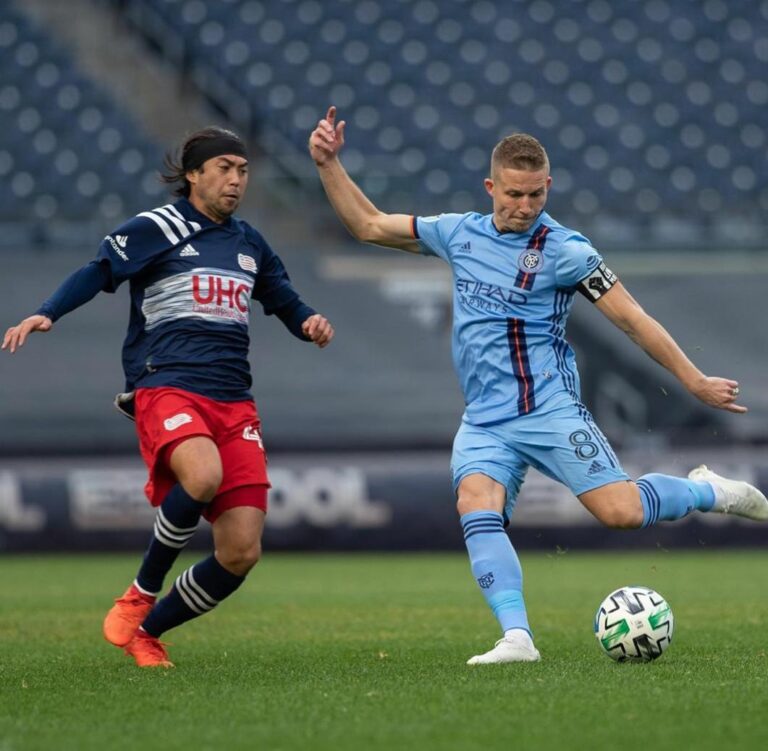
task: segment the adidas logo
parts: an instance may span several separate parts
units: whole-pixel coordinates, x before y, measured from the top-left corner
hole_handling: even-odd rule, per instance
[[[186,244],[180,253],[180,257],[188,257],[199,256],[199,254],[190,244]]]
[[[128,236],[115,235],[115,239],[117,243],[121,248],[125,248],[127,244],[128,238]]]
[[[468,241],[461,245],[459,249],[460,251],[471,252],[471,243]]]
[[[591,476],[607,469],[605,465],[598,460],[594,460],[590,466],[587,472],[588,476]]]

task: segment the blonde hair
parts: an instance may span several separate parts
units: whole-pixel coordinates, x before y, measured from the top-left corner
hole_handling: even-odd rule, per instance
[[[549,170],[549,162],[547,154],[544,148],[538,140],[532,136],[522,133],[515,133],[504,138],[494,147],[491,158],[491,174],[493,175],[497,168],[508,168],[529,171]]]

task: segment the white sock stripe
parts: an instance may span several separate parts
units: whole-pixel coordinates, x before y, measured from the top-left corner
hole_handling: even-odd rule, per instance
[[[182,574],[175,580],[175,586],[180,595],[185,603],[191,610],[200,615],[207,611],[201,608],[193,601],[190,598],[186,593],[181,584]]]
[[[162,521],[163,528],[169,533],[173,533],[181,535],[188,534],[193,534],[197,528],[197,524],[193,525],[194,526],[184,528],[178,527],[168,521],[162,510],[162,507],[158,507],[158,516]]]
[[[178,536],[166,533],[162,528],[156,519],[154,527],[154,535],[156,539],[166,546],[180,549],[186,546],[193,534],[190,534],[186,536]]]
[[[163,218],[156,214],[150,211],[139,213],[138,216],[145,217],[155,222],[155,223],[163,232],[168,241],[175,245],[179,243],[181,239],[175,235],[173,231]]]
[[[196,581],[193,574],[193,568],[187,569],[188,576],[187,583],[192,591],[205,602],[209,603],[211,608],[215,607],[218,603],[218,601],[211,597]]]
[[[137,580],[134,580],[133,584],[139,592],[143,594],[156,597],[160,592],[151,592],[143,588],[139,585]]]
[[[176,584],[179,591],[189,606],[199,614],[210,611],[216,605],[210,605],[205,599],[201,597],[199,593],[189,585],[189,579],[190,569],[186,569],[178,578]],[[190,603],[195,603],[193,607]]]

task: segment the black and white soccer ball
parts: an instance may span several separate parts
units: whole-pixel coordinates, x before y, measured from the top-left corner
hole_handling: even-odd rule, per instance
[[[673,615],[669,605],[661,595],[652,589],[641,586],[627,586],[616,590],[607,596],[600,605],[595,616],[594,629],[597,640],[603,652],[613,659],[620,662],[647,662],[658,658],[667,648],[671,642],[674,625]]]

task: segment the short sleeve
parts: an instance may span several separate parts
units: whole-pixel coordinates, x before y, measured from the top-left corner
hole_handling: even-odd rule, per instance
[[[578,235],[572,235],[565,239],[558,250],[556,266],[556,281],[558,288],[572,288],[592,273],[602,263],[602,257],[585,237]]]
[[[414,221],[414,233],[420,245],[421,251],[424,255],[438,256],[446,261],[450,261],[450,240],[461,222],[466,218],[466,214],[441,214],[436,216],[416,217]]]
[[[97,252],[97,260],[107,263],[110,273],[110,281],[105,291],[113,292],[125,281],[139,273],[152,263],[159,255],[173,245],[157,223],[144,216],[139,215],[130,219],[104,238]]]

